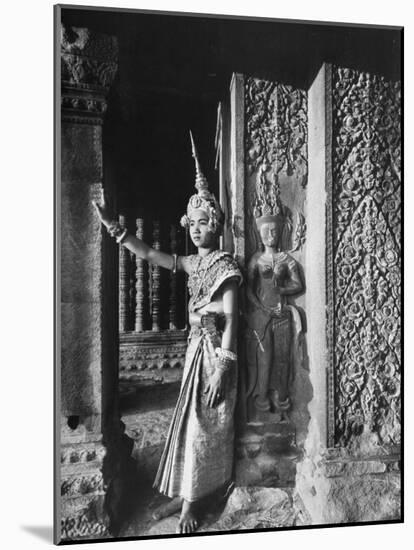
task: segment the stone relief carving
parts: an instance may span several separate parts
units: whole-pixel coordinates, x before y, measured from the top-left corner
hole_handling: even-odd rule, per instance
[[[294,175],[299,178],[302,185],[306,187],[307,179],[307,96],[306,91],[293,88],[294,87],[250,77],[246,79],[245,92],[246,118],[246,164],[249,175],[255,172],[264,164],[275,176],[283,174],[288,175]]]
[[[275,114],[277,99],[277,85],[272,82],[249,77],[245,82],[246,137],[246,163],[248,174],[255,172],[261,165],[265,164],[271,166],[276,162],[277,156],[277,144],[276,140],[277,132],[277,120]]]
[[[61,484],[61,496],[74,496],[83,495],[91,493],[102,492],[104,491],[104,482],[102,472],[95,472],[91,474],[77,475],[63,480]]]
[[[90,447],[84,447],[78,448],[70,446],[71,447],[62,448],[61,455],[61,464],[77,464],[88,463],[92,462],[97,461],[101,462],[105,456],[106,450],[104,446],[98,446],[94,444]]]
[[[61,523],[62,538],[67,540],[89,537],[87,538],[96,537],[103,537],[109,535],[108,528],[105,524],[96,520],[92,520],[88,518],[88,513],[82,514],[75,517],[66,517]]]
[[[278,102],[277,115],[278,173],[284,173],[287,175],[296,175],[300,180],[302,186],[306,187],[308,170],[307,157],[307,95],[306,91],[294,88],[290,86],[280,84],[278,87]]]
[[[120,362],[120,374],[121,378],[125,376],[132,375],[134,372],[148,369],[179,368],[183,368],[185,358],[186,338],[181,345],[172,346],[167,343],[164,347],[160,345],[152,348],[145,347],[145,354],[139,343],[132,349],[126,349],[121,346],[121,352],[122,356]]]
[[[276,421],[286,419],[291,404],[289,395],[294,365],[299,355],[299,336],[302,330],[301,316],[290,298],[302,292],[303,286],[298,262],[289,253],[298,251],[303,247],[306,239],[306,222],[302,212],[297,211],[295,225],[291,209],[280,201],[280,177],[293,176],[296,180],[292,184],[306,186],[307,176],[307,94],[292,87],[255,78],[247,78],[245,82],[245,110],[246,114],[245,151],[247,175],[255,175],[256,182],[247,187],[247,210],[246,215],[250,246],[253,252],[249,262],[247,291],[248,303],[246,321],[248,325],[246,347],[248,369],[247,392],[247,405],[249,419]]]
[[[116,39],[114,37],[101,35],[93,32],[86,28],[68,27],[62,25],[61,34],[61,74],[62,82],[78,86],[94,86],[104,88],[109,88],[113,81],[117,70],[117,61],[118,51]]]
[[[400,236],[401,213],[400,150],[401,145],[400,122],[401,84],[388,82],[377,76],[341,68],[332,68],[332,119],[333,143],[332,176],[333,230],[332,317],[333,322],[334,406],[334,441],[336,445],[349,446],[359,436],[365,435],[376,445],[394,445],[400,443],[400,344],[401,286],[400,261],[401,245]]]
[[[304,215],[300,212],[297,212],[296,224],[294,230],[293,241],[292,248],[290,252],[294,252],[300,250],[304,245],[306,241],[306,223]]]
[[[92,32],[87,28],[66,27],[62,24],[61,35],[61,71],[62,93],[61,103],[63,118],[66,122],[93,124],[102,124],[104,115],[107,109],[107,103],[105,98],[114,79],[117,69],[117,55],[118,49],[116,39],[111,37]]]
[[[303,289],[298,263],[286,250],[286,242],[290,241],[289,236],[291,229],[289,210],[282,204],[279,197],[280,191],[276,183],[270,185],[259,169],[256,185],[256,197],[254,209],[254,216],[262,244],[261,249],[252,256],[248,265],[247,290],[248,305],[247,312],[247,348],[248,382],[247,395],[259,413],[278,413],[281,419],[287,418],[286,414],[290,407],[289,387],[292,375],[292,360],[298,336],[302,329],[300,315],[296,308],[288,302],[288,297],[299,294]]]

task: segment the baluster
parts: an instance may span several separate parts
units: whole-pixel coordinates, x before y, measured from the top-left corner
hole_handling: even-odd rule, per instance
[[[128,274],[129,272],[128,288],[129,295],[128,310],[128,321],[127,319],[128,330],[133,330],[135,324],[134,319],[135,303],[135,285],[136,263],[136,256],[132,252],[128,251],[129,259],[129,267]]]
[[[160,308],[160,280],[161,274],[159,266],[153,265],[152,268],[151,286],[152,294],[151,298],[152,308],[152,331],[160,331],[160,319],[161,315]],[[153,248],[156,250],[160,250],[160,221],[154,221],[153,228]]]
[[[171,271],[170,282],[169,312],[169,330],[177,330],[177,308],[176,304],[177,298],[177,278],[176,274]],[[171,225],[170,232],[170,245],[171,253],[175,255],[177,248],[177,239],[176,241],[177,233],[175,225]]]
[[[124,246],[119,246],[119,331],[124,332],[128,330],[129,295],[129,252]],[[121,227],[125,228],[126,224],[125,216],[119,215],[119,222]]]
[[[140,332],[145,331],[145,283],[144,285],[145,272],[144,259],[136,257],[136,298],[135,321],[135,331]],[[144,236],[144,220],[141,218],[136,218],[136,235],[138,239],[143,240]]]

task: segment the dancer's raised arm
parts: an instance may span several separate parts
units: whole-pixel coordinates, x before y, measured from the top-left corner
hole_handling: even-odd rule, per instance
[[[184,258],[165,253],[154,249],[149,246],[143,241],[139,239],[135,236],[128,233],[126,229],[123,229],[117,221],[112,219],[108,208],[104,199],[101,204],[93,200],[93,204],[102,223],[107,229],[111,236],[115,237],[118,243],[122,244],[138,257],[143,259],[151,263],[170,270],[174,270],[181,269],[186,270],[186,263]]]

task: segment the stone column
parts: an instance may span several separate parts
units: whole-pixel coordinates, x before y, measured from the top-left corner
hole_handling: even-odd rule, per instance
[[[61,100],[61,112],[57,114],[57,138],[61,148],[57,161],[57,210],[61,215],[57,225],[58,261],[58,305],[57,318],[60,325],[57,341],[57,428],[56,432],[57,464],[56,525],[55,542],[62,541],[106,537],[118,531],[123,512],[124,479],[130,470],[128,440],[122,434],[117,402],[118,387],[118,348],[117,247],[102,228],[91,203],[92,199],[101,199],[103,190],[102,141],[102,126],[107,105],[106,98],[117,69],[117,44],[114,38],[96,34],[84,28],[66,28],[62,26],[60,63],[61,75],[61,90],[56,93]]]
[[[400,350],[401,274],[400,270],[401,200],[400,164],[401,154],[401,94],[399,82],[388,82],[380,76],[323,64],[309,91],[309,184],[307,200],[308,239],[307,244],[307,310],[309,329],[310,376],[313,389],[313,398],[309,405],[310,421],[303,460],[297,470],[297,490],[312,523],[331,523],[394,520],[400,519]]]

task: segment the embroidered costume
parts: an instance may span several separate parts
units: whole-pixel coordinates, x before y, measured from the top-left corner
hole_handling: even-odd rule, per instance
[[[223,399],[214,408],[208,405],[205,390],[217,364],[216,347],[220,347],[224,322],[223,316],[216,313],[205,313],[191,326],[183,376],[180,392],[154,486],[161,492],[170,497],[180,496],[191,503],[225,486],[231,479],[233,458],[234,428],[234,414],[237,386],[237,369],[235,364],[226,374],[226,385]],[[194,313],[210,303],[213,297],[225,281],[235,278],[241,283],[241,274],[235,261],[229,253],[216,250],[202,258],[197,255],[188,257],[191,268],[188,283],[190,296],[189,311]]]

